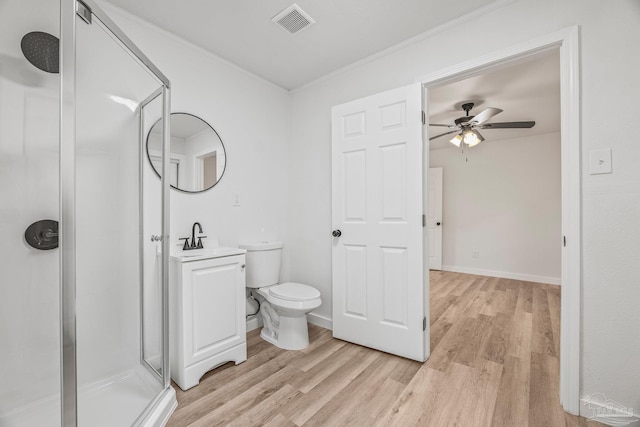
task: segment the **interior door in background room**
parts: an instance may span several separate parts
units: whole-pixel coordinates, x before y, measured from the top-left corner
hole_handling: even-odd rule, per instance
[[[428,248],[429,268],[432,270],[442,270],[442,210],[443,188],[443,168],[429,168],[428,173],[428,213],[427,217],[428,237]]]
[[[428,277],[424,272],[422,215],[423,211],[423,183],[422,88],[419,83],[374,95],[332,108],[332,219],[334,230],[332,257],[333,267],[333,335],[337,338],[423,362],[428,356],[428,326],[426,321]]]

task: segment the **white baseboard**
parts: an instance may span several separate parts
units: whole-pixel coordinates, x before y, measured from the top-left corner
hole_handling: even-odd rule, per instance
[[[580,399],[582,406],[580,410],[580,415],[590,420],[593,420],[607,425],[616,426],[629,425],[640,421],[640,417],[636,416],[632,408],[627,408],[617,402],[609,399],[602,393],[595,393]]]
[[[246,327],[246,331],[249,332],[253,330],[257,329],[263,326],[262,320],[261,320],[260,316],[256,315],[252,316],[247,317]]]
[[[332,319],[331,319],[327,317],[316,314],[312,312],[307,315],[308,322],[326,329],[332,330]]]
[[[494,277],[541,283],[555,285],[561,285],[561,278],[541,276],[516,273],[499,271],[480,269],[468,267],[446,265],[442,265],[442,270],[445,271],[462,273]]]

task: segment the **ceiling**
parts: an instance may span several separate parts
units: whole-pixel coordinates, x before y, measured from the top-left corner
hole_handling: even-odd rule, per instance
[[[469,115],[475,115],[488,107],[501,108],[502,112],[490,119],[486,123],[534,120],[536,124],[532,129],[484,129],[479,131],[486,139],[483,144],[493,141],[556,132],[560,132],[560,68],[558,51],[555,50],[515,64],[506,65],[473,77],[429,90],[428,106],[429,110],[429,123],[453,124],[454,120],[465,115],[460,105],[469,101],[476,103]],[[450,134],[430,141],[430,149],[457,148],[448,142],[456,134]],[[437,127],[429,127],[430,137],[447,132],[447,128]]]
[[[334,71],[489,4],[496,0],[395,0],[391,1],[373,0],[296,0],[296,4],[315,20],[315,24],[291,35],[270,20],[294,1],[289,0],[106,0],[277,85],[289,90],[297,88]]]
[[[292,4],[292,0],[105,0],[275,84],[289,90],[297,88],[339,69],[490,4],[496,0],[459,0],[452,2],[433,0],[396,0],[392,1],[352,0],[297,0],[296,4],[314,19],[316,23],[295,34],[290,34],[271,21],[274,16]],[[560,106],[559,61],[557,50],[530,59],[487,71],[474,77],[429,90],[429,122],[447,124],[464,115],[461,104],[470,100],[476,104],[470,114],[477,114],[488,106],[505,110],[488,122],[535,120],[537,125],[530,129],[481,130],[486,142],[560,131]],[[451,148],[449,135],[431,141],[430,149]],[[430,136],[445,132],[446,128],[430,127]]]
[[[192,115],[183,113],[179,114],[171,114],[171,136],[186,140],[206,130],[211,128],[204,120]]]

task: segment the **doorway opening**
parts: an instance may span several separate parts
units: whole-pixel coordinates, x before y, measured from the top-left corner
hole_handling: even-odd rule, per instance
[[[478,75],[428,90],[429,122],[429,265],[432,269],[559,285],[561,272],[560,86],[559,51],[553,50],[536,56],[516,65],[510,64],[484,71]],[[473,102],[472,116],[481,117],[487,110],[496,114],[475,128],[487,140],[468,148],[464,142],[458,147],[449,141],[460,131],[451,125],[466,113],[459,106]],[[523,123],[532,127],[518,127]],[[439,173],[447,178],[443,181]]]
[[[576,28],[570,28],[512,49],[508,49],[434,74],[420,79],[423,85],[425,93],[423,99],[429,99],[429,92],[445,85],[478,76],[507,67],[520,65],[551,54],[557,54],[559,58],[560,96],[561,208],[561,235],[558,244],[562,244],[560,273],[562,285],[560,347],[560,401],[565,411],[574,414],[579,414],[579,380],[580,316],[580,267],[581,263],[580,246],[580,167],[579,114],[578,34]],[[429,279],[425,278],[425,297],[429,296]],[[426,102],[424,110],[427,117],[431,116],[430,105]],[[428,196],[424,196],[425,203],[424,212],[429,212]],[[425,170],[430,163],[429,154],[425,153]],[[429,260],[429,245],[427,245],[425,258]],[[473,149],[464,153],[473,158]],[[429,131],[425,125],[425,133],[429,136]],[[424,309],[429,310],[429,300]],[[469,101],[461,99],[456,102]],[[472,251],[472,257],[477,253]],[[492,107],[504,108],[497,105]]]

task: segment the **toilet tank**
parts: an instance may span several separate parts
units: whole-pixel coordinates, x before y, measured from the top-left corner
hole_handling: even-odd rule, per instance
[[[274,241],[269,242],[249,242],[238,245],[241,248],[247,250],[246,257],[246,288],[259,288],[276,284],[279,282],[282,249],[284,242]]]

